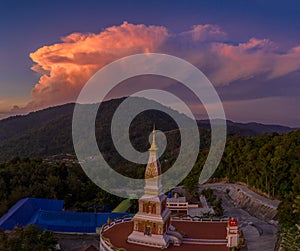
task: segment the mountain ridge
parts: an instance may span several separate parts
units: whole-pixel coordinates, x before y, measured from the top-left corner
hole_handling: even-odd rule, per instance
[[[67,104],[50,107],[24,115],[20,115],[14,116],[0,120],[0,161],[5,161],[10,159],[15,156],[26,157],[42,157],[49,156],[61,153],[74,153],[72,141],[72,116],[75,103],[69,103]],[[234,134],[238,134],[244,136],[255,136],[267,132],[275,132],[280,134],[295,130],[293,128],[277,125],[267,125],[256,123],[236,123],[231,121],[227,121],[228,131],[229,135]],[[160,127],[159,129],[165,132],[177,129],[175,121],[169,116],[164,113],[153,110],[140,116],[134,124],[136,128],[143,132],[145,130],[150,132],[154,121]],[[109,121],[118,105],[126,98],[120,98],[103,102],[100,107],[99,113],[96,120],[96,131],[109,135],[110,131]],[[146,145],[141,142],[147,142],[145,136],[134,130],[130,130],[137,139],[135,144],[145,150]],[[197,121],[199,127],[209,139],[210,131],[210,125],[208,120]],[[105,151],[113,151],[110,145],[112,142],[107,135],[105,135],[104,144]],[[206,145],[210,144],[208,139],[207,139]],[[100,120],[103,125],[98,125]],[[172,112],[178,112],[168,108]],[[147,102],[156,102],[148,100]]]

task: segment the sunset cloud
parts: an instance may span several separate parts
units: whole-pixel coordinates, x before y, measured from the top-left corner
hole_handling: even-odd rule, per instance
[[[217,41],[226,40],[224,39],[228,36],[227,35],[224,31],[223,32],[219,26],[210,24],[203,24],[205,25],[199,24],[201,25],[194,25],[192,28],[192,30],[188,31],[182,33],[183,36],[190,37],[194,42],[213,41]]]
[[[38,82],[34,87],[31,94],[33,101],[28,104],[28,108],[37,108],[46,106],[74,101],[82,87],[91,76],[98,70],[105,65],[119,58],[133,54],[154,51],[166,40],[169,35],[167,29],[163,27],[155,26],[135,25],[124,22],[122,25],[109,27],[98,34],[88,34],[74,33],[62,38],[62,42],[55,45],[45,46],[30,54],[31,59],[36,63],[31,69],[42,74]]]
[[[34,63],[32,70],[42,75],[31,92],[31,101],[18,111],[26,111],[38,109],[53,105],[75,101],[81,89],[88,79],[98,70],[105,65],[119,58],[137,53],[154,52],[166,53],[181,57],[195,65],[206,74],[215,86],[222,86],[229,85],[235,81],[246,80],[259,76],[263,79],[272,79],[280,77],[300,69],[300,45],[285,51],[280,51],[275,42],[268,39],[251,38],[247,41],[233,43],[225,32],[217,25],[206,24],[194,25],[192,29],[175,35],[164,26],[156,26],[136,25],[125,22],[119,26],[109,27],[97,34],[92,33],[86,34],[74,33],[62,38],[60,43],[42,47],[29,55]]]

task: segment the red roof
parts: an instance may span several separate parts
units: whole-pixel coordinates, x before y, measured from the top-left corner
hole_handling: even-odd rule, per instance
[[[198,239],[226,240],[226,232],[227,222],[198,222],[172,221],[171,224],[176,227],[178,231],[185,233],[185,238]],[[160,249],[150,247],[142,246],[134,244],[127,243],[127,238],[133,230],[133,222],[127,222],[116,225],[108,230],[102,235],[110,239],[111,243],[115,246],[120,248],[124,248],[128,251],[156,251]],[[195,244],[183,244],[178,247],[172,246],[167,249],[169,251],[208,251],[229,251],[225,244],[222,245],[204,244],[199,245]]]

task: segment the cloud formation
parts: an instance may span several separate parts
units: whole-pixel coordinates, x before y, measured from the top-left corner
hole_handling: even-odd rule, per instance
[[[208,24],[194,25],[191,30],[176,34],[172,34],[166,27],[156,26],[136,25],[125,22],[119,26],[113,26],[105,29],[97,34],[73,33],[63,38],[60,43],[42,47],[29,55],[34,62],[32,69],[42,75],[31,92],[31,102],[25,107],[18,110],[25,111],[38,109],[53,105],[75,101],[83,85],[95,72],[105,65],[119,58],[136,53],[153,52],[162,52],[181,57],[194,64],[205,73],[215,86],[229,85],[235,81],[246,80],[259,76],[267,80],[280,77],[300,69],[300,45],[285,51],[279,50],[275,43],[267,39],[252,38],[247,41],[233,43],[219,26]]]
[[[91,76],[98,70],[105,65],[119,58],[133,54],[154,51],[166,40],[169,35],[167,29],[163,27],[155,26],[135,25],[125,22],[119,26],[112,26],[97,34],[88,34],[74,33],[62,38],[62,42],[55,45],[45,46],[30,54],[31,59],[36,63],[31,69],[42,74],[38,82],[34,87],[31,94],[32,98],[32,102],[28,104],[28,108],[37,108],[44,107],[55,104],[70,102],[75,100],[82,87]]]
[[[205,25],[199,24],[201,25],[194,25],[190,31],[183,32],[180,34],[187,38],[192,39],[192,41],[196,42],[211,41],[222,41],[226,39],[227,35],[224,31],[222,31],[220,27],[216,25],[208,24],[203,24]]]

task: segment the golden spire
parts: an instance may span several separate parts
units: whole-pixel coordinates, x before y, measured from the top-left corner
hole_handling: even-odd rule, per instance
[[[149,150],[152,151],[150,150],[154,151],[158,150],[158,149],[156,145],[155,135],[156,131],[155,128],[155,124],[153,124],[152,139],[152,141],[151,146]]]

